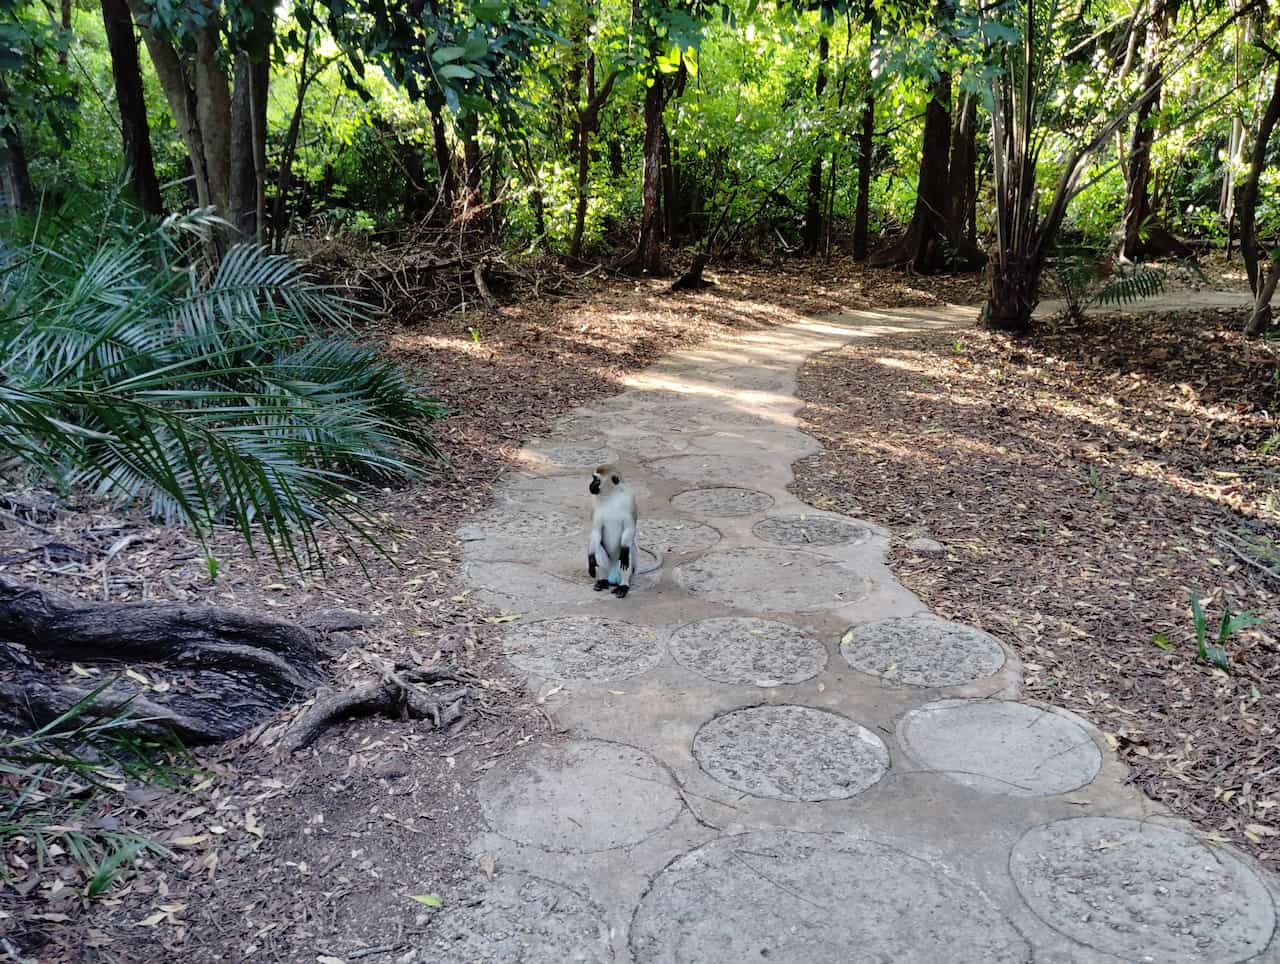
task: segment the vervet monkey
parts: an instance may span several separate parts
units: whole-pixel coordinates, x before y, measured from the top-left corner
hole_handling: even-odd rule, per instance
[[[638,554],[636,544],[637,510],[634,495],[623,481],[619,469],[613,465],[602,465],[595,469],[589,487],[594,503],[588,557],[588,574],[595,580],[595,591],[602,591],[611,587],[614,595],[622,599],[628,594],[630,581],[635,572]],[[598,578],[598,567],[604,571],[603,578]]]

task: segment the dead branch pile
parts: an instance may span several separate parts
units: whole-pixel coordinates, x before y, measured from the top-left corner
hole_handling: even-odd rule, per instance
[[[364,240],[334,233],[301,236],[292,241],[292,253],[305,258],[315,271],[335,285],[356,292],[362,300],[403,323],[460,312],[487,312],[502,306],[587,290],[581,269],[569,268],[553,256],[544,254],[519,255],[502,249],[497,240],[474,220],[469,224],[446,227],[422,223],[400,234],[393,240]]]

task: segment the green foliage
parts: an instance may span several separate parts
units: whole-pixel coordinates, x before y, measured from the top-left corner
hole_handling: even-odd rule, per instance
[[[0,126],[11,125],[18,130],[30,133],[35,128],[46,130],[52,134],[58,146],[63,149],[69,146],[76,131],[78,85],[73,79],[65,59],[72,37],[51,21],[46,10],[39,5],[19,0],[0,0]]]
[[[144,836],[89,819],[93,805],[122,791],[131,783],[173,785],[184,770],[180,759],[183,751],[175,739],[141,739],[130,729],[131,715],[127,706],[108,710],[101,700],[115,680],[109,680],[94,689],[66,712],[27,736],[0,736],[0,785],[8,791],[7,802],[0,806],[0,848],[6,856],[19,848],[35,856],[37,867],[71,865],[79,871],[86,898],[100,897],[132,869],[135,860],[146,851],[167,856],[167,849]],[[9,875],[9,860],[0,861],[0,875]]]
[[[1214,638],[1211,642],[1208,634],[1209,624],[1197,594],[1193,593],[1190,599],[1190,605],[1193,615],[1197,648],[1197,656],[1200,661],[1215,668],[1225,671],[1230,668],[1230,658],[1225,649],[1230,640],[1237,632],[1260,624],[1261,620],[1247,612],[1234,614],[1225,606]]]
[[[363,533],[370,518],[352,493],[414,476],[438,456],[427,429],[443,410],[374,350],[349,340],[348,322],[360,316],[361,306],[310,280],[294,261],[249,245],[232,247],[213,272],[206,274],[198,254],[202,237],[216,223],[205,213],[141,225],[121,204],[109,203],[93,220],[76,211],[42,217],[38,230],[8,251],[8,269],[0,289],[0,448],[11,471],[24,467],[64,487],[83,488],[120,501],[145,503],[156,516],[192,525],[202,537],[217,525],[231,521],[252,545],[257,534],[296,557],[300,546],[315,557],[315,523],[326,518]]]
[[[1165,274],[1161,269],[1149,266],[1117,266],[1113,275],[1104,279],[1099,276],[1099,264],[1106,260],[1099,252],[1084,251],[1060,255],[1053,263],[1053,271],[1067,305],[1067,315],[1078,320],[1087,308],[1094,306],[1111,306],[1128,304],[1157,295],[1164,290]]]

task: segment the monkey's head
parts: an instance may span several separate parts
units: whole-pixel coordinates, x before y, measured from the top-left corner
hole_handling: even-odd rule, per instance
[[[606,493],[616,486],[620,485],[622,481],[621,476],[616,467],[611,465],[602,465],[595,469],[588,489],[592,495],[600,495],[602,491]]]

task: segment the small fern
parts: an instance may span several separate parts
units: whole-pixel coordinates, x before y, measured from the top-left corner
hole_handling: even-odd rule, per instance
[[[1099,276],[1110,271],[1109,264],[1104,267],[1103,262],[1111,262],[1095,251],[1063,253],[1053,261],[1053,270],[1066,304],[1066,317],[1079,321],[1087,308],[1095,306],[1108,306],[1129,304],[1158,294],[1164,290],[1165,274],[1161,269],[1144,266],[1118,270],[1114,276],[1104,282]]]
[[[1162,270],[1150,267],[1138,267],[1129,272],[1118,275],[1104,285],[1088,299],[1090,304],[1101,305],[1111,305],[1128,304],[1160,294],[1164,289],[1165,275]]]

